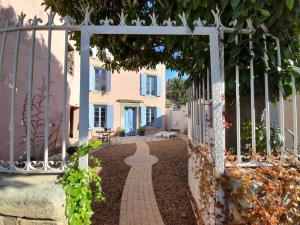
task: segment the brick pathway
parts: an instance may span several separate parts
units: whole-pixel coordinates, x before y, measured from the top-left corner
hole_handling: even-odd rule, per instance
[[[152,182],[152,165],[156,163],[158,160],[156,157],[149,154],[149,147],[143,139],[138,139],[136,145],[137,143],[137,149],[135,154],[125,159],[125,163],[132,167],[128,175],[123,192],[121,202],[120,221],[120,225],[164,225],[161,215],[158,208],[154,193]]]

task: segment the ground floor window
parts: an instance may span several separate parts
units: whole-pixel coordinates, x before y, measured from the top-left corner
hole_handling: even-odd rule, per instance
[[[146,126],[149,127],[155,127],[156,121],[155,111],[155,107],[147,107],[146,110]]]
[[[97,128],[103,128],[105,127],[106,119],[106,108],[105,106],[101,106],[95,105],[94,108],[94,127]]]

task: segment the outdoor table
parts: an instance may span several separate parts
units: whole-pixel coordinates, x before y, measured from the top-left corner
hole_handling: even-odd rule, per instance
[[[99,131],[95,131],[96,134],[96,138],[101,140],[103,142],[108,142],[110,146],[111,143],[111,139],[110,138],[112,133],[114,133],[114,131],[112,130],[97,130]]]

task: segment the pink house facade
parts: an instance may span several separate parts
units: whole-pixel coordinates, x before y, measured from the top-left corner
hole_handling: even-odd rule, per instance
[[[61,150],[62,136],[62,115],[64,107],[66,107],[66,133],[70,133],[69,125],[70,117],[70,110],[75,109],[79,107],[79,89],[72,87],[79,87],[79,72],[80,56],[72,47],[72,41],[69,42],[68,55],[69,64],[67,78],[68,82],[67,87],[67,100],[68,104],[64,106],[64,89],[63,85],[64,81],[64,40],[64,31],[54,31],[52,35],[51,50],[51,61],[49,95],[49,108],[48,112],[49,122],[47,125],[49,134],[49,155],[53,154]],[[32,124],[31,147],[32,145],[31,157],[38,158],[42,158],[43,154],[45,135],[44,131],[45,121],[45,108],[47,65],[47,55],[49,50],[48,41],[48,31],[37,31],[35,37],[33,64],[32,101],[32,117],[31,115]],[[32,32],[27,32],[23,31],[20,38],[19,57],[17,65],[16,94],[15,122],[14,125],[15,130],[13,139],[15,152],[14,156],[15,160],[22,160],[26,155],[26,128],[27,116],[26,111],[29,103],[27,99],[29,82],[30,51],[32,38]],[[0,88],[1,92],[0,97],[0,104],[4,106],[0,114],[0,158],[6,160],[8,157],[10,145],[10,123],[11,113],[12,82],[14,62],[14,57],[16,46],[16,32],[7,33],[6,44],[5,44],[3,61],[0,73]],[[41,0],[16,1],[12,0],[2,0],[0,3],[0,20],[16,24],[18,15],[22,12],[27,13],[23,24],[28,24],[28,19],[33,18],[35,15],[42,20],[40,24],[45,24],[48,18]],[[61,24],[61,21],[57,18],[56,24]],[[1,35],[0,40],[3,41],[3,35]]]
[[[90,101],[89,111],[90,131],[99,130],[124,128],[127,135],[135,135],[139,127],[145,127],[148,132],[164,129],[165,101],[165,65],[159,65],[153,70],[142,69],[138,72],[128,71],[114,72],[106,71],[100,61],[91,56],[90,61],[90,91],[89,95]],[[52,34],[49,108],[48,112],[49,118],[48,128],[49,134],[49,155],[60,151],[62,140],[62,113],[66,107],[66,126],[67,146],[69,141],[74,142],[78,139],[79,103],[80,77],[80,54],[74,50],[72,41],[69,39],[68,50],[67,101],[67,105],[64,105],[64,45],[64,31],[56,31]],[[33,149],[31,157],[38,158],[43,157],[45,134],[45,81],[47,72],[47,55],[49,48],[47,41],[49,34],[45,31],[37,31],[35,44],[34,55],[32,92],[33,98],[32,102],[33,106],[32,117],[33,124],[31,145]],[[26,147],[26,114],[28,86],[30,49],[32,37],[32,32],[21,32],[19,59],[17,67],[16,95],[15,124],[14,140],[15,160],[24,159]],[[11,111],[10,102],[12,94],[12,79],[16,38],[15,33],[8,33],[4,53],[4,58],[0,75],[0,102],[3,107],[0,114],[0,158],[5,160],[9,158],[10,140],[10,125]],[[46,23],[48,19],[41,0],[31,0],[25,1],[3,0],[0,4],[0,17],[3,21],[7,20],[14,24],[21,12],[26,12],[24,23],[27,23],[29,18],[36,16],[44,20],[40,23]],[[62,23],[57,19],[56,24]],[[0,41],[4,38],[0,35]]]
[[[166,82],[166,70],[164,65],[157,65],[155,69],[151,70],[143,69],[137,72],[120,70],[122,71],[112,73],[106,70],[101,62],[95,58],[91,57],[90,62],[89,113],[89,126],[91,131],[96,130],[111,129],[113,130],[124,129],[126,135],[136,135],[138,128],[143,127],[147,133],[151,133],[165,129],[165,112],[166,90],[165,84]]]

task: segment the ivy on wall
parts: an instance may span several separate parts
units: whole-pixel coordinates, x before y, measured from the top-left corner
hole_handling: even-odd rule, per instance
[[[292,225],[300,223],[300,176],[299,167],[286,167],[274,162],[272,166],[264,166],[251,169],[244,169],[236,166],[227,171],[227,172],[221,180],[222,185],[224,189],[227,202],[227,224],[235,225],[250,224],[279,225],[278,224]]]
[[[281,224],[288,225],[300,224],[300,163],[292,158],[286,158],[286,165],[281,164],[275,157],[268,158],[268,166],[262,164],[255,168],[243,168],[230,161],[231,167],[226,169],[224,176],[216,177],[214,173],[214,160],[211,154],[207,148],[199,146],[195,147],[190,142],[189,145],[191,150],[190,157],[195,163],[192,170],[194,177],[199,183],[199,199],[200,207],[196,212],[198,215],[198,223],[201,224],[213,224],[216,219],[223,222],[221,224],[230,225],[259,224],[264,225],[277,225]],[[217,197],[220,186],[224,192],[224,201],[220,202]],[[209,209],[212,205],[213,210]]]

